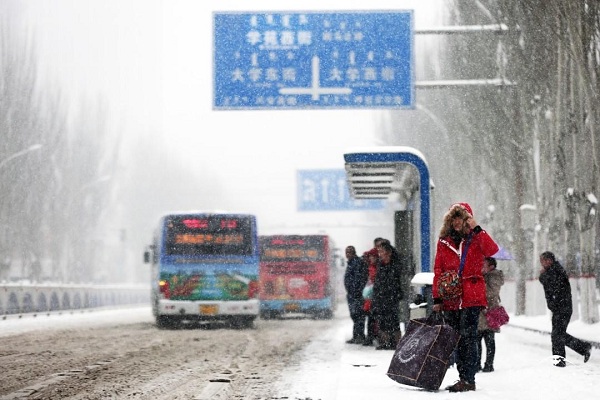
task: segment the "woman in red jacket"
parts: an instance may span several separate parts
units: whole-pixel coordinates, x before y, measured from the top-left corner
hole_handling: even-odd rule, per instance
[[[437,312],[444,311],[445,320],[460,333],[461,337],[457,347],[456,356],[457,367],[459,374],[459,381],[447,388],[450,392],[476,391],[475,376],[479,368],[478,362],[477,331],[479,312],[487,306],[485,282],[482,273],[482,268],[485,257],[491,257],[499,250],[498,246],[488,234],[476,223],[470,206],[466,203],[457,203],[452,205],[444,217],[443,225],[440,232],[436,252],[434,268],[433,293],[434,302],[433,311]],[[447,271],[459,271],[463,258],[461,275],[462,283],[462,293],[459,297],[452,299],[442,299],[438,285],[442,274]]]

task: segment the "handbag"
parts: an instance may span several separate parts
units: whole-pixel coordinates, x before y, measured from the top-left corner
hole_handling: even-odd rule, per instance
[[[502,326],[509,322],[509,316],[504,307],[500,305],[500,306],[495,307],[488,309],[485,315],[488,327],[493,330],[498,330]]]
[[[387,376],[398,383],[421,388],[432,391],[438,390],[445,376],[448,367],[450,356],[455,349],[460,338],[460,334],[445,322],[442,313],[433,312],[426,318],[411,319],[408,324],[405,333],[398,343],[388,369]]]
[[[460,275],[454,270],[444,271],[440,276],[438,282],[438,292],[440,297],[444,300],[451,300],[460,297],[462,294],[462,280]]]
[[[461,277],[466,258],[467,251],[471,241],[472,236],[470,234],[467,238],[464,248],[461,253],[461,258],[458,271],[451,270],[442,272],[438,280],[438,295],[444,300],[451,300],[462,296],[462,281]]]

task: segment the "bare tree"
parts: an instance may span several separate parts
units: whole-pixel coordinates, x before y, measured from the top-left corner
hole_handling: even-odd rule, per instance
[[[471,170],[474,179],[461,185],[460,190],[471,194],[479,204],[495,204],[504,211],[494,215],[494,226],[500,226],[503,238],[516,252],[518,270],[514,272],[518,283],[517,313],[525,313],[525,281],[537,275],[537,256],[543,249],[552,249],[566,260],[566,268],[573,277],[598,275],[598,222],[596,216],[596,201],[598,185],[598,128],[599,92],[600,5],[594,0],[480,0],[471,2],[456,1],[449,4],[448,23],[452,25],[479,25],[493,23],[506,25],[511,34],[500,37],[466,35],[448,40],[441,69],[445,79],[466,79],[500,77],[516,82],[515,87],[498,90],[446,90],[441,94],[419,94],[419,100],[438,117],[451,140],[443,145],[445,154],[469,153],[458,162],[447,157],[433,161],[432,174],[437,183],[437,199],[457,199],[456,188],[439,185],[440,181],[454,182]],[[442,143],[419,139],[425,136],[419,132],[410,139],[426,154],[439,152],[432,148]],[[403,124],[414,116],[399,113],[394,118]],[[398,128],[394,141],[405,142],[406,138]],[[584,320],[595,323],[599,316],[585,314]],[[587,288],[588,296],[595,302],[595,291]]]

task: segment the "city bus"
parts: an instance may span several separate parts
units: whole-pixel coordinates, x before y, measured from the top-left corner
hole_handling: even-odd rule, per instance
[[[330,237],[326,235],[272,235],[268,236],[259,236],[260,258],[259,288],[260,310],[260,318],[267,319],[280,317],[286,314],[302,314],[318,318],[328,319],[332,317],[336,306],[336,256],[333,243]]]
[[[221,321],[228,322],[233,326],[250,328],[259,314],[258,283],[259,260],[256,216],[245,214],[199,212],[170,213],[161,218],[153,238],[153,242],[144,253],[144,261],[151,264],[152,308],[158,327],[167,327],[184,322]]]

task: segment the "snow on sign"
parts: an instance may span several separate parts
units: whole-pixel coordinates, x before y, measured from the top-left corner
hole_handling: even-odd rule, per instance
[[[413,31],[413,11],[341,12],[262,12],[244,13],[232,12],[214,13],[214,109],[257,109],[356,108],[414,108]]]
[[[348,211],[371,210],[379,210],[383,209],[385,205],[383,200],[377,200],[371,199],[361,200],[353,199],[350,195],[346,179],[346,172],[342,169],[320,169],[316,170],[298,170],[297,175],[298,211]]]

